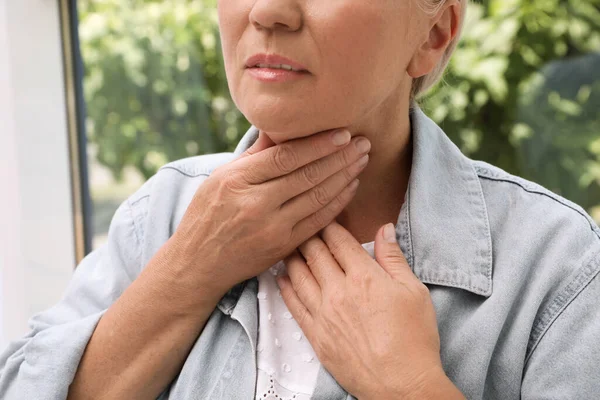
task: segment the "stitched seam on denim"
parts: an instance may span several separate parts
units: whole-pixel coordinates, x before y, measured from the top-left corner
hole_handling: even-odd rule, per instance
[[[208,170],[210,171],[205,170],[196,174],[191,174],[181,169],[174,166],[168,166],[168,165],[160,168],[159,170],[170,169],[178,172],[185,176],[194,178],[195,177],[204,176],[209,177],[212,172],[212,171]]]
[[[131,224],[134,232],[134,236],[136,241],[136,258],[140,261],[139,269],[144,268],[141,264],[141,246],[142,248],[140,236],[138,232],[138,228],[136,224],[131,203],[126,199],[125,203],[127,207],[126,208],[130,216],[131,220]],[[135,279],[135,277],[131,276],[128,271],[125,267],[125,271],[129,278],[132,283]],[[135,202],[137,203],[141,198]],[[148,196],[144,196],[144,198]]]
[[[143,245],[145,236],[144,232],[145,228],[145,224],[144,223],[148,216],[148,209],[147,202],[149,198],[150,200],[150,195],[145,195],[129,204],[135,205],[131,207],[131,211],[133,218],[133,223],[135,227],[139,242],[139,264],[137,274],[138,274],[143,270],[145,266],[143,263]],[[142,200],[147,200],[143,205]]]
[[[146,198],[150,197],[150,195],[148,194],[146,195],[145,195],[139,198],[134,201],[129,203],[132,206],[136,205],[137,203]]]
[[[486,296],[486,291],[479,287],[475,287],[467,284],[463,284],[455,281],[456,280],[448,280],[433,278],[429,277],[425,275],[421,277],[426,283],[435,284],[442,284],[448,286],[456,287],[457,288],[466,289],[479,295]]]
[[[598,267],[598,260],[594,266],[593,260],[586,264],[586,265],[581,272],[577,274],[573,280],[569,282],[559,294],[558,293],[553,301],[540,316],[537,323],[532,330],[532,343],[542,334],[544,330],[550,323],[555,315],[570,301],[569,298],[579,291],[585,284],[586,280],[596,272],[598,272],[593,269]]]
[[[480,181],[478,181],[478,194],[481,201],[483,210],[482,209],[483,216],[482,216],[485,221],[486,237],[488,244],[486,257],[487,257],[489,268],[486,269],[486,276],[490,285],[493,285],[492,279],[493,257],[492,242],[491,233],[491,229],[489,221],[489,214],[487,209],[487,205],[485,201],[485,196],[483,192],[483,188]],[[476,176],[479,176],[475,167],[473,164],[470,164],[471,167]],[[487,294],[492,290],[489,287],[487,291],[481,291]]]
[[[596,252],[591,261],[586,266],[582,272],[575,277],[563,291],[564,293],[559,293],[553,302],[544,312],[540,318],[540,325],[534,327],[531,339],[528,345],[528,353],[525,359],[525,367],[540,343],[554,323],[577,298],[600,273],[600,258]]]
[[[409,188],[406,195],[406,217],[404,222],[406,235],[408,240],[408,245],[409,259],[410,265],[413,265],[413,271],[415,267],[414,260],[414,255],[412,237],[410,219],[411,212],[410,211],[410,198],[411,194]]]
[[[538,190],[531,189],[526,187],[521,183],[507,178],[503,178],[488,176],[481,174],[479,169],[476,169],[480,178],[498,182],[503,182],[513,184],[520,187],[524,190],[529,193],[541,195],[551,199],[560,204],[576,212],[582,216],[586,220],[590,226],[591,230],[600,238],[600,228],[594,226],[593,224],[584,213],[571,205],[552,195]]]

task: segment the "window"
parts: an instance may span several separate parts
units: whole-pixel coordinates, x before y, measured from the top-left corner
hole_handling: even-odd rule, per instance
[[[445,82],[439,85],[422,102],[422,106],[444,129],[460,148],[470,157],[487,161],[511,172],[537,182],[581,205],[600,221],[600,43],[600,7],[588,1],[528,0],[499,1],[486,0],[470,5],[462,41],[451,63]],[[80,0],[78,6],[80,47],[84,66],[83,91],[87,109],[85,128],[88,144],[90,192],[93,204],[93,248],[103,244],[111,217],[119,204],[166,162],[193,155],[231,150],[249,126],[229,98],[220,50],[215,0],[166,1],[134,0]]]

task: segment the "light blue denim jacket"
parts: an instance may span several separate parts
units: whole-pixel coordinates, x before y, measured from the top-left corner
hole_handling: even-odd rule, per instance
[[[437,125],[417,109],[412,114],[414,156],[409,188],[396,228],[398,240],[415,274],[429,287],[437,315],[441,341],[441,355],[446,374],[469,399],[600,399],[600,230],[581,208],[533,183],[520,179],[485,163],[472,161],[462,155]],[[0,399],[65,399],[83,352],[101,316],[140,273],[153,255],[175,230],[196,190],[215,168],[234,159],[255,140],[258,131],[250,129],[233,154],[218,154],[187,158],[166,165],[119,207],[112,221],[107,244],[89,254],[78,266],[62,301],[50,309],[32,317],[30,334],[10,344],[0,358]],[[257,322],[257,282],[255,278],[233,287],[221,300],[191,351],[181,371],[160,399],[251,399],[255,398]],[[321,367],[313,400],[354,399]]]

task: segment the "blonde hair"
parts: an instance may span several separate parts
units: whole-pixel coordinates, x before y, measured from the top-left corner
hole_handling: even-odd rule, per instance
[[[451,42],[439,62],[430,73],[421,77],[415,79],[412,84],[411,95],[411,99],[415,99],[425,93],[441,79],[454,51],[458,44],[460,36],[460,30]],[[438,12],[445,2],[447,0],[416,0],[420,2],[421,9],[428,14],[432,15]],[[460,16],[459,17],[460,29],[462,29],[467,7],[468,0],[458,0],[461,6]]]

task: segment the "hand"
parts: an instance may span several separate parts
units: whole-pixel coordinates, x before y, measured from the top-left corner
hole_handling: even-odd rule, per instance
[[[289,253],[301,243],[321,229],[338,215],[354,196],[358,185],[356,178],[366,165],[370,144],[366,138],[351,138],[349,132],[342,131],[326,132],[276,145],[262,132],[255,144],[239,158],[217,169],[199,187],[171,241],[173,259],[169,261],[171,275],[181,276],[186,289],[195,294],[200,286],[205,290],[208,282],[219,293],[223,294],[234,285],[259,274]]]
[[[448,380],[443,371],[440,356],[440,343],[434,308],[427,288],[412,272],[397,243],[393,224],[378,230],[375,240],[375,261],[346,229],[334,222],[323,230],[322,238],[314,237],[301,245],[299,251],[286,258],[288,276],[277,277],[283,299],[314,349],[320,361],[342,387],[359,399],[374,398],[426,398],[421,395],[432,390],[425,386]]]

